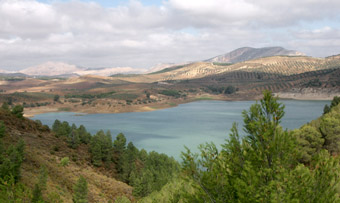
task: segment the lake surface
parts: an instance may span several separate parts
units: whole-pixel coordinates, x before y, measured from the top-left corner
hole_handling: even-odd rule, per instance
[[[114,139],[117,134],[122,132],[126,137],[128,142],[132,141],[138,149],[145,148],[148,152],[152,150],[172,156],[178,160],[180,160],[181,151],[184,151],[184,145],[188,147],[193,151],[197,151],[197,145],[207,142],[213,142],[218,146],[225,143],[225,139],[227,139],[233,122],[237,122],[241,134],[243,125],[243,119],[241,113],[244,110],[248,110],[251,105],[255,103],[254,101],[235,101],[231,102],[225,101],[198,101],[177,106],[177,107],[149,112],[140,112],[109,114],[83,114],[68,112],[48,113],[37,115],[32,119],[38,119],[51,127],[55,119],[69,122],[70,124],[74,123],[78,126],[82,124],[93,134],[102,129],[106,131],[110,130]],[[279,102],[285,103],[285,115],[282,122],[282,127],[290,129],[297,128],[306,123],[321,116],[323,111],[324,105],[330,103],[330,101],[306,101],[284,100]]]

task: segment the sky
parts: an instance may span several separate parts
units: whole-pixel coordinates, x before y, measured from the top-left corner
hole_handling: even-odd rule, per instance
[[[149,68],[161,63],[177,63],[202,60],[226,53],[241,47],[254,47],[281,46],[287,49],[296,50],[315,57],[323,57],[331,55],[340,54],[340,0],[334,0],[187,0],[49,0],[0,0],[0,69],[14,71],[41,64],[49,61],[62,62],[79,66],[92,68],[109,67],[131,67],[139,69]]]

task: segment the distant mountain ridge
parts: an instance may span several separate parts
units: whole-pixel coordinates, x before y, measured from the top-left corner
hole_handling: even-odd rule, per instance
[[[217,56],[207,60],[204,62],[208,62],[229,63],[236,63],[251,60],[260,58],[265,57],[276,56],[280,55],[289,56],[305,56],[305,54],[294,50],[289,50],[285,49],[282,47],[265,47],[261,48],[243,47],[230,52],[226,54]]]
[[[71,65],[66,63],[58,62],[49,62],[35,66],[30,67],[19,71],[19,73],[21,73],[32,76],[77,76],[88,75],[109,76],[114,74],[123,73],[140,73],[146,70],[142,69],[136,69],[129,67],[124,67],[102,68],[97,68],[99,69],[91,68],[85,68],[79,67],[75,65]]]

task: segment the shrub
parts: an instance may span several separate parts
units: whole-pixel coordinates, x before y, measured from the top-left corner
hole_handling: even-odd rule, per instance
[[[68,166],[69,162],[69,157],[65,157],[63,158],[62,158],[60,162],[61,166],[66,167],[64,166]]]

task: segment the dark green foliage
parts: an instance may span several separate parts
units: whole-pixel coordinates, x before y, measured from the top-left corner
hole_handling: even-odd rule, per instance
[[[125,136],[121,133],[117,135],[115,140],[112,143],[112,136],[110,132],[99,131],[93,136],[90,135],[82,124],[78,129],[74,124],[71,126],[66,122],[61,122],[57,119],[53,124],[52,129],[58,137],[67,138],[65,139],[71,148],[76,148],[80,143],[89,144],[89,150],[91,154],[91,160],[93,165],[99,167],[103,166],[110,167],[113,162],[119,179],[135,187],[134,194],[139,197],[147,195],[156,190],[160,190],[167,182],[171,180],[174,174],[178,172],[179,166],[177,162],[172,158],[170,158],[164,154],[159,154],[155,152],[150,152],[149,154],[144,150],[139,151],[131,141],[127,146]],[[61,164],[66,166],[68,164]]]
[[[320,124],[320,131],[322,135],[325,140],[324,144],[324,148],[328,150],[331,154],[339,154],[340,152],[340,116],[339,111],[331,111],[323,116],[321,119]]]
[[[38,184],[35,184],[33,191],[32,198],[31,202],[34,203],[36,203],[43,202],[42,193],[42,191]]]
[[[78,128],[77,128],[74,123],[72,126],[69,126],[68,122],[65,121],[61,123],[59,120],[55,120],[54,124],[52,125],[52,129],[57,137],[63,137],[67,142],[69,147],[75,149],[82,143],[86,144],[90,143],[91,137],[92,139],[91,134],[87,132],[85,127],[82,125]]]
[[[20,184],[17,184],[20,178],[21,172],[20,174],[21,165],[24,159],[24,143],[21,139],[15,146],[11,145],[6,149],[3,145],[1,138],[0,140],[0,202],[28,202],[29,198],[28,192],[24,186]],[[5,127],[3,121],[0,121],[0,138],[4,137]]]
[[[46,190],[46,186],[47,182],[48,174],[47,168],[44,166],[43,165],[40,169],[39,177],[38,182],[39,185],[42,190]]]
[[[338,105],[340,102],[340,97],[336,96],[335,96],[332,101],[330,106],[331,110],[333,107],[339,106]]]
[[[31,200],[31,191],[21,183],[16,183],[14,177],[11,175],[4,178],[0,178],[0,202],[12,202],[30,202]]]
[[[213,86],[207,86],[207,89],[213,93],[216,94],[223,94],[221,93],[228,94],[232,94],[236,92],[237,91],[239,90],[235,87],[231,85],[230,85],[226,87],[217,86],[219,87]]]
[[[151,94],[149,93],[151,92],[145,91],[146,98],[149,99],[150,99]]]
[[[0,138],[4,137],[5,135],[6,128],[5,125],[3,121],[0,121]]]
[[[15,181],[17,182],[19,180],[20,176],[20,168],[22,163],[24,159],[24,143],[21,139],[15,146],[11,145],[6,149],[8,150],[1,150],[0,165],[0,178],[4,178],[12,175],[13,176]]]
[[[135,163],[138,157],[139,151],[133,144],[132,142],[129,142],[126,149],[125,153],[123,155],[123,160],[124,160],[122,168],[122,180],[127,183],[130,184],[130,180],[132,171],[136,170],[136,166]]]
[[[304,85],[307,87],[321,87],[322,84],[320,80],[317,78],[318,79],[313,79],[309,81]]]
[[[72,129],[70,128],[72,127],[70,127],[68,122],[64,121],[62,123],[58,120],[55,120],[54,124],[52,125],[52,129],[56,136],[59,137],[65,137],[67,138],[70,134]]]
[[[283,107],[269,92],[264,92],[264,97],[260,102],[251,106],[249,111],[243,112],[244,122],[244,129],[247,135],[241,140],[235,123],[231,131],[230,138],[219,153],[214,144],[200,145],[200,155],[193,154],[188,150],[183,155],[183,167],[185,172],[194,183],[195,193],[187,197],[187,202],[336,202],[340,200],[337,191],[339,184],[339,160],[329,155],[327,151],[319,151],[323,140],[318,132],[306,127],[297,133],[303,145],[299,145],[294,136],[280,127],[280,121],[284,114]],[[298,163],[299,154],[305,148],[313,148],[304,154],[310,162],[309,167]]]
[[[42,166],[40,169],[39,177],[38,181],[35,185],[34,187],[33,194],[31,202],[34,203],[43,202],[43,198],[42,193],[45,189],[46,191],[46,186],[48,174],[47,170],[45,166]]]
[[[224,93],[227,94],[232,94],[236,92],[237,90],[238,89],[233,86],[228,86],[227,88],[226,86]]]
[[[80,125],[78,129],[78,134],[80,138],[80,141],[85,144],[91,143],[90,142],[91,138],[91,134],[87,132],[86,128],[82,125]]]
[[[224,66],[229,66],[233,64],[231,63],[225,63],[217,62],[213,62],[213,65]]]
[[[54,95],[53,101],[54,100],[56,102],[58,102],[60,98],[60,96],[58,95]]]
[[[208,91],[209,90],[213,93],[218,94],[222,94],[224,92],[225,88],[223,87],[208,86],[207,89],[208,87]]]
[[[331,109],[327,104],[324,106],[323,113],[324,114],[329,113]]]
[[[4,102],[1,107],[3,109],[7,111],[11,110],[10,109],[9,104],[6,102]]]
[[[110,133],[105,134],[102,130],[100,131],[98,131],[97,134],[92,137],[90,144],[90,151],[92,155],[92,163],[96,166],[101,166],[103,161],[104,162],[111,161],[112,141],[112,139]]]
[[[108,98],[112,97],[112,96],[115,92],[116,91],[113,91],[105,93],[93,94],[67,94],[66,93],[65,98],[69,99],[67,98],[81,98],[86,99],[103,98]]]
[[[336,96],[335,96],[332,101],[330,106],[329,106],[326,104],[324,108],[324,114],[329,113],[331,110],[333,108],[337,106],[338,106],[338,105],[340,102],[340,97]]]
[[[177,162],[173,158],[169,158],[167,155],[158,153],[153,151],[145,156],[143,162],[142,159],[144,158],[136,159],[134,165],[131,169],[129,180],[129,183],[134,187],[133,194],[138,197],[143,197],[149,194],[154,191],[158,191],[167,183],[172,180],[175,174],[177,174],[179,166]]]
[[[67,142],[69,147],[75,149],[78,147],[81,141],[80,142],[80,137],[77,129],[75,128],[71,128],[71,131],[67,138]]]
[[[309,125],[305,125],[298,129],[293,131],[293,135],[296,136],[297,142],[300,147],[298,148],[300,152],[300,156],[299,161],[303,163],[309,163],[312,159],[313,156],[319,152],[322,148],[324,143],[324,139],[322,137],[321,133],[315,128]]]
[[[14,106],[11,112],[12,112],[12,115],[13,113],[16,117],[21,118],[23,117],[23,111],[24,109],[22,105],[18,105]]]
[[[176,90],[172,90],[168,89],[170,90],[163,90],[158,93],[161,94],[168,96],[171,96],[177,98],[178,98],[182,95]]]
[[[81,176],[78,180],[76,184],[74,186],[73,202],[76,203],[87,203],[88,201],[88,193],[87,182],[85,178]]]
[[[117,173],[122,174],[123,172],[124,159],[124,155],[126,148],[126,139],[124,135],[125,134],[119,133],[113,143],[113,153],[114,151],[113,159],[116,166],[116,169]]]

